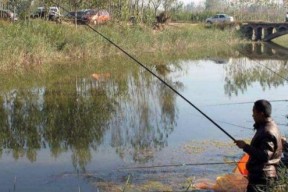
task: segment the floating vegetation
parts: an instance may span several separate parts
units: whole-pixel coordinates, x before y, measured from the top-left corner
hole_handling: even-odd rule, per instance
[[[172,184],[166,183],[159,181],[146,181],[146,182],[138,184],[132,184],[134,183],[129,184],[124,187],[123,188],[123,184],[108,182],[97,182],[93,183],[93,186],[102,191],[117,192],[139,192],[146,191],[144,192],[152,191],[150,192],[157,191],[174,191],[175,189],[179,190],[184,191],[187,189],[193,189],[193,187],[191,183],[189,185],[188,181],[186,181],[182,183],[178,183],[178,186],[173,186],[173,182]]]
[[[232,151],[235,150],[235,145],[233,142],[223,141],[209,140],[206,140],[202,141],[191,141],[191,142],[184,145],[183,148],[186,153],[191,154],[198,154],[206,152],[212,150],[219,149],[228,151]]]

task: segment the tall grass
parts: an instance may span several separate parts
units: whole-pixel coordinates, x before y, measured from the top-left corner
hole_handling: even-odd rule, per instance
[[[74,25],[66,23],[60,24],[39,20],[33,20],[13,24],[2,22],[0,24],[0,70],[10,70],[27,68],[40,67],[49,63],[64,61],[87,60],[101,58],[120,54],[120,51],[89,28],[83,25],[76,28]],[[142,25],[131,26],[126,23],[111,23],[101,26],[94,26],[96,30],[100,32],[131,54],[140,56],[145,53],[167,53],[172,52],[176,54],[180,52],[182,53],[192,49],[196,52],[203,53],[215,50],[215,47],[221,47],[238,43],[240,41],[237,37],[237,33],[232,29],[224,30],[220,30],[216,28],[206,28],[202,25],[183,24],[173,25],[172,24],[164,26],[161,30],[153,30],[152,26]]]

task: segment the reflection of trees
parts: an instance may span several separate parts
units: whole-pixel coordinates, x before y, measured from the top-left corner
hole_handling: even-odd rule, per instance
[[[225,81],[226,83],[224,87],[226,94],[230,96],[234,94],[236,95],[240,92],[245,92],[249,86],[253,83],[257,82],[261,85],[264,90],[273,87],[277,87],[284,84],[286,80],[280,77],[287,78],[288,74],[287,55],[288,49],[273,43],[252,43],[250,44],[242,44],[237,47],[237,49],[244,58],[237,59],[233,59],[231,63],[225,66],[226,70],[226,76]]]
[[[53,156],[57,158],[62,153],[68,151],[72,151],[72,162],[74,166],[84,169],[87,163],[91,160],[92,156],[91,150],[96,150],[103,141],[104,134],[109,134],[109,129],[111,132],[111,144],[119,155],[124,158],[131,158],[135,161],[144,161],[154,156],[153,151],[160,149],[167,144],[167,137],[173,130],[176,116],[175,101],[175,96],[173,92],[162,87],[161,83],[149,74],[133,70],[135,71],[123,75],[123,71],[119,71],[120,75],[117,74],[118,79],[110,79],[102,81],[96,81],[89,78],[74,78],[55,81],[52,85],[27,89],[18,89],[8,92],[2,94],[0,109],[0,155],[4,150],[13,154],[14,158],[25,157],[31,161],[37,161],[37,151],[45,148],[49,148]]]
[[[83,168],[91,160],[90,148],[96,149],[102,139],[105,126],[111,115],[111,110],[113,107],[104,90],[98,87],[93,89],[93,84],[88,85],[85,90],[78,89],[85,83],[80,83],[75,90],[73,82],[68,86],[64,87],[62,82],[50,88],[42,88],[32,89],[28,91],[14,91],[3,96],[3,109],[1,109],[1,132],[3,136],[1,139],[2,148],[12,150],[15,159],[25,155],[30,161],[36,161],[37,152],[41,147],[45,148],[48,146],[55,157],[60,153],[69,149],[73,152],[72,160],[74,165]],[[86,94],[84,98],[83,94]]]
[[[261,61],[255,60],[257,61],[250,60],[246,58],[242,58],[240,59],[234,59],[229,65],[225,65],[226,71],[226,76],[225,81],[226,83],[224,87],[225,93],[230,96],[234,94],[238,95],[239,91],[242,92],[246,91],[248,86],[255,82],[259,82],[264,90],[268,88],[282,86],[286,81],[282,78],[278,76],[287,77],[288,75],[288,66],[282,61],[269,60],[265,61]],[[268,69],[272,70],[276,73],[274,73]]]
[[[6,134],[6,129],[7,125],[5,124],[7,124],[5,120],[7,119],[7,116],[5,112],[4,106],[2,105],[0,105],[0,146],[5,146],[3,145],[5,144],[5,140],[4,138]],[[1,157],[3,152],[3,148],[1,147],[0,148],[0,157]],[[0,98],[0,102],[1,104],[3,103],[3,99],[1,96]]]
[[[30,96],[31,92],[27,94],[23,94],[23,92],[12,91],[12,92],[7,94],[3,96],[3,108],[4,113],[2,117],[4,124],[1,128],[1,133],[4,135],[1,138],[3,148],[12,150],[14,159],[17,159],[25,154],[29,160],[34,161],[36,160],[36,150],[41,148],[41,133],[39,133],[39,127],[34,125],[39,125],[40,115],[36,107],[34,107],[33,99],[31,95]]]
[[[69,149],[73,150],[73,164],[78,165],[83,168],[91,159],[90,148],[96,150],[98,145],[100,144],[105,130],[106,129],[105,125],[111,116],[111,110],[113,107],[110,100],[104,90],[100,87],[92,87],[95,85],[83,78],[82,82],[76,82],[77,90],[73,89],[73,86],[69,86],[68,89],[63,92],[57,93],[63,88],[63,84],[53,86],[53,88],[47,90],[45,94],[45,101],[44,113],[46,125],[45,126],[45,133],[44,138],[49,144],[51,151],[54,156],[57,156],[59,152]]]
[[[156,79],[148,73],[141,73],[133,76],[134,78],[127,78],[126,80],[129,92],[124,96],[126,99],[119,98],[123,101],[116,114],[115,120],[121,119],[121,123],[118,121],[114,122],[114,129],[112,133],[112,146],[117,148],[116,152],[122,157],[127,157],[127,153],[131,154],[131,158],[135,161],[139,161],[141,162],[146,161],[153,157],[154,150],[160,149],[167,145],[167,137],[173,130],[175,123],[176,110],[175,107],[175,94],[170,90],[165,87]],[[129,145],[132,145],[132,151],[126,149],[130,149]],[[125,112],[125,118],[122,117]]]

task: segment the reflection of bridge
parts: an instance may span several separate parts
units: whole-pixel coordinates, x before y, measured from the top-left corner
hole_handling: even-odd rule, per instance
[[[241,28],[242,33],[248,38],[254,41],[259,41],[257,40],[266,41],[270,41],[273,39],[283,35],[288,34],[288,23],[277,23],[259,22],[250,22],[246,23],[242,23]]]
[[[243,55],[251,59],[264,60],[270,59],[273,60],[287,60],[288,58],[288,48],[283,47],[277,44],[270,42],[268,43],[256,43],[246,44],[243,46],[237,48],[238,51]]]

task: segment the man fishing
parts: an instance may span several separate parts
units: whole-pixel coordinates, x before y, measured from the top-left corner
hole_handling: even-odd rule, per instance
[[[242,140],[235,140],[236,145],[249,155],[249,158],[246,167],[248,171],[248,181],[247,192],[261,192],[268,191],[268,188],[271,187],[277,178],[277,170],[276,170],[281,158],[282,150],[281,134],[276,124],[271,117],[272,108],[270,103],[266,100],[259,100],[254,103],[253,110],[254,128],[257,131],[251,141],[250,145]]]

